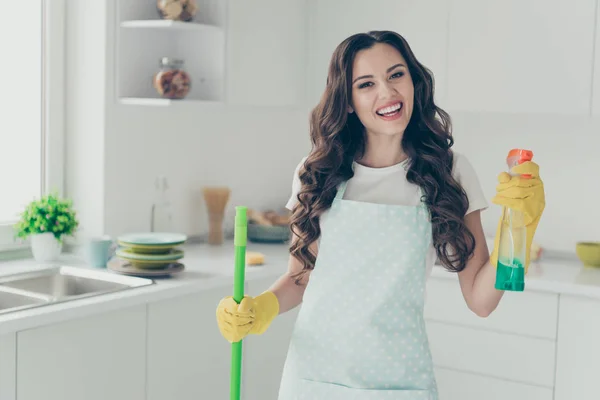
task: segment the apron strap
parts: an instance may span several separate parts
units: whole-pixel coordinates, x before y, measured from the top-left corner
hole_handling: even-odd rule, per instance
[[[343,181],[339,186],[337,192],[335,199],[341,200],[343,197],[346,189],[347,183],[347,181]]]

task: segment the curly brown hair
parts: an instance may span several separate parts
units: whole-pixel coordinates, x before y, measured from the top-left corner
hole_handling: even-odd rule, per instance
[[[352,65],[357,52],[370,48],[378,43],[385,43],[397,49],[406,61],[414,86],[414,110],[401,142],[402,149],[408,158],[407,180],[421,187],[424,194],[421,199],[428,208],[432,225],[433,246],[442,265],[450,271],[458,272],[464,269],[468,260],[474,252],[475,242],[474,236],[465,225],[464,218],[469,205],[466,193],[452,175],[453,162],[451,124],[450,115],[434,104],[434,81],[432,73],[417,60],[406,40],[397,33],[389,31],[372,31],[353,35],[344,40],[335,50],[331,58],[325,90],[317,106],[312,110],[310,122],[311,151],[298,172],[301,185],[291,219],[291,229],[297,237],[290,247],[290,253],[302,262],[303,270],[294,276],[300,285],[302,275],[315,268],[316,257],[309,249],[310,244],[317,240],[321,234],[319,222],[320,215],[330,207],[335,197],[339,185],[353,176],[352,163],[364,155],[366,138],[364,128],[356,114],[347,112],[351,97]]]

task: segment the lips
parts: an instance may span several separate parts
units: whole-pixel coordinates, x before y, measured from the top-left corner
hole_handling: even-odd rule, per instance
[[[376,113],[381,116],[388,117],[394,116],[400,112],[403,106],[403,102],[396,102],[384,106],[376,110]]]

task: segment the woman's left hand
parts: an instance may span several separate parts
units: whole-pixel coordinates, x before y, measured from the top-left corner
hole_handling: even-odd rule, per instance
[[[539,166],[532,161],[528,161],[516,166],[511,169],[511,172],[519,175],[513,176],[505,172],[501,173],[498,177],[499,184],[497,185],[496,194],[492,199],[492,203],[505,207],[523,212],[527,229],[526,258],[525,266],[526,272],[530,262],[530,256],[531,246],[536,229],[545,207],[545,198],[544,185],[539,175]],[[501,216],[496,233],[494,248],[490,257],[492,265],[497,266],[497,254],[500,236],[500,232],[502,221]]]

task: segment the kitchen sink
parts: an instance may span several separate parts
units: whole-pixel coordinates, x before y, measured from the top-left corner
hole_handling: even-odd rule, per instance
[[[40,305],[48,302],[42,297],[35,296],[17,292],[6,291],[0,290],[0,313],[7,311],[7,310],[14,311],[32,306]]]
[[[151,279],[120,275],[104,270],[80,267],[61,266],[37,271],[12,274],[0,277],[0,314],[30,308],[104,294],[155,284]]]

